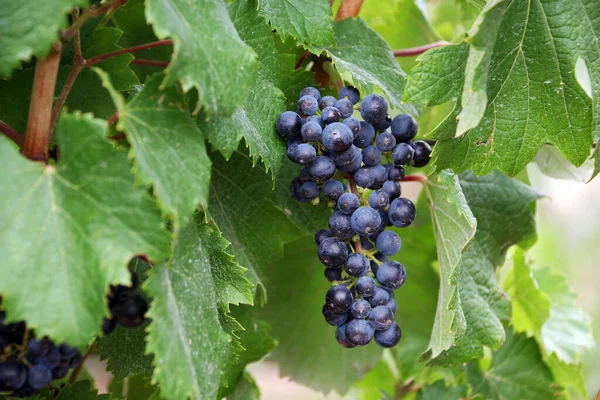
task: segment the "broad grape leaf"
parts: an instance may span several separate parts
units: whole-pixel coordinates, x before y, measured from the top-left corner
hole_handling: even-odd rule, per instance
[[[405,75],[394,58],[392,51],[387,43],[379,34],[370,28],[363,20],[350,18],[335,22],[334,27],[336,46],[327,46],[323,48],[315,47],[310,50],[317,54],[324,50],[330,56],[337,68],[343,71],[349,71],[352,75],[356,84],[366,86],[370,84],[378,86],[386,95],[390,101],[392,107],[399,107],[402,101],[401,97],[405,82]]]
[[[162,209],[173,217],[176,230],[187,223],[190,216],[198,204],[206,207],[208,200],[211,162],[206,152],[203,136],[187,111],[184,97],[177,88],[160,89],[160,82],[163,76],[159,75],[148,78],[142,90],[125,103],[120,94],[112,89],[107,74],[101,74],[105,85],[109,90],[118,109],[119,121],[116,128],[126,133],[131,146],[130,157],[134,159],[134,173],[141,183],[151,185]]]
[[[550,309],[551,305],[549,297],[541,290],[533,275],[533,272],[527,263],[524,251],[515,246],[512,251],[511,259],[512,263],[512,267],[502,284],[503,288],[511,298],[512,306],[512,318],[511,322],[513,327],[516,332],[525,332],[530,336],[535,334],[538,338],[542,327],[550,315]]]
[[[566,400],[582,400],[588,398],[586,390],[584,378],[582,372],[582,363],[578,364],[570,364],[560,360],[555,353],[543,360],[551,371],[557,384],[560,385],[563,391],[562,394]]]
[[[54,398],[57,400],[108,400],[111,398],[110,394],[106,394],[98,395],[98,390],[93,387],[91,380],[83,380],[77,382],[73,384],[68,384],[61,388],[59,394]]]
[[[303,235],[301,231],[290,221],[278,206],[272,187],[272,179],[259,167],[253,167],[253,161],[245,154],[237,150],[227,163],[219,153],[211,153],[213,165],[208,213],[210,218],[227,239],[232,243],[230,250],[240,264],[248,269],[247,278],[256,285],[258,304],[264,303],[266,296],[262,280],[265,276],[265,264],[283,255],[283,244],[294,240]]]
[[[50,0],[48,1],[7,1],[3,2],[0,12],[0,77],[7,77],[14,68],[18,66],[20,61],[29,60],[32,56],[41,57],[47,56],[51,49],[53,43],[59,40],[59,29],[68,26],[68,14],[74,7],[84,7],[88,4],[88,0]]]
[[[156,367],[154,371],[153,383],[159,383],[162,393],[170,398],[215,398],[218,392],[221,370],[225,365],[232,339],[221,323],[220,314],[228,309],[230,303],[251,302],[252,296],[248,282],[242,275],[242,270],[224,250],[228,243],[216,232],[206,225],[197,226],[194,219],[180,231],[172,260],[155,267],[143,287],[154,300],[148,313],[152,321],[148,328],[147,353],[154,354]]]
[[[245,375],[244,370],[247,364],[261,360],[270,350],[276,346],[276,342],[270,337],[271,328],[269,324],[261,320],[256,318],[256,308],[245,305],[231,307],[231,316],[244,328],[234,332],[237,342],[242,348],[233,348],[228,361],[228,365],[224,370],[218,398],[229,397],[229,393],[235,393],[240,391],[239,386],[245,384]]]
[[[473,394],[481,394],[483,398],[492,400],[513,399],[544,400],[553,398],[557,395],[551,372],[544,363],[539,348],[534,338],[528,338],[523,334],[513,334],[509,328],[507,332],[506,342],[493,356],[489,368],[485,371],[480,370],[476,363],[469,363],[468,368],[468,380],[473,389]]]
[[[97,339],[97,351],[100,355],[100,360],[107,360],[107,370],[111,372],[116,379],[123,379],[131,373],[140,374],[148,377],[152,377],[153,367],[153,357],[145,353],[145,344],[146,330],[148,323],[143,324],[145,325],[135,328],[124,328],[119,326],[110,334]]]
[[[533,204],[540,196],[530,187],[506,176],[499,172],[495,172],[482,177],[476,177],[472,172],[460,175],[460,184],[469,207],[477,221],[477,231],[472,241],[467,245],[457,268],[460,272],[458,283],[459,296],[466,323],[466,332],[458,337],[454,345],[431,361],[435,364],[446,365],[457,365],[473,358],[483,356],[483,345],[496,350],[505,340],[505,331],[504,326],[510,319],[510,302],[497,281],[495,267],[503,265],[506,250],[515,243],[525,250],[536,241],[534,212]],[[423,359],[431,360],[430,353],[425,353]]]
[[[476,231],[477,222],[468,205],[457,177],[448,171],[443,171],[426,181],[424,188],[430,207],[437,247],[438,259],[440,266],[440,283],[436,316],[430,341],[429,350],[433,358],[449,348],[454,344],[458,336],[463,334],[465,330],[465,317],[463,313],[457,285],[460,271],[456,269],[465,248],[474,236]]]
[[[490,57],[486,87],[487,102],[485,110],[477,125],[458,138],[453,138],[457,132],[457,118],[463,105],[459,104],[449,116],[443,130],[438,130],[435,135],[445,139],[437,142],[433,155],[438,169],[451,168],[457,173],[472,168],[479,176],[498,168],[510,175],[515,175],[531,160],[542,145],[547,142],[556,146],[567,160],[579,167],[588,157],[593,137],[594,119],[600,119],[600,106],[592,107],[592,102],[575,77],[575,66],[579,59],[584,59],[591,77],[600,74],[600,52],[597,44],[600,21],[599,13],[593,0],[587,0],[574,3],[558,3],[551,0],[534,0],[505,2],[501,4],[491,3],[485,12],[492,12],[499,7],[505,7],[499,29],[485,21],[478,29],[482,37],[492,37],[497,29],[495,42],[482,47],[475,47],[475,51],[493,51]],[[413,71],[418,75],[420,67],[427,70],[429,76],[437,76],[436,71],[462,70],[463,58],[453,63],[449,58],[444,64],[434,60],[435,48],[421,57],[422,64]],[[439,82],[426,79],[410,79],[406,92],[416,92],[432,85],[439,86]],[[483,67],[467,73],[467,75],[483,78]],[[466,86],[452,95],[461,104],[461,93],[470,89]],[[592,87],[592,97],[599,98],[600,83]],[[472,126],[477,115],[467,115],[471,120],[467,125]],[[443,99],[431,97],[428,102],[439,102]],[[480,110],[481,104],[476,107],[469,105],[470,110]],[[483,62],[489,56],[480,54]],[[467,63],[466,68],[473,68],[473,63]]]
[[[156,262],[169,257],[169,235],[163,228],[158,209],[144,188],[135,188],[126,154],[117,150],[105,140],[106,122],[86,115],[64,113],[57,126],[57,142],[61,150],[60,160],[55,166],[31,162],[22,157],[4,137],[0,138],[1,168],[0,177],[4,189],[0,201],[0,250],[5,259],[0,286],[4,305],[11,320],[25,319],[39,336],[48,335],[56,341],[79,345],[87,344],[99,330],[102,317],[105,313],[104,297],[109,283],[125,283],[129,281],[129,274],[126,267],[128,260],[137,254],[144,254]],[[47,313],[48,308],[63,310],[61,313]]]
[[[567,161],[553,145],[545,145],[540,148],[534,159],[534,160],[541,172],[548,176],[558,179],[570,180],[582,183],[589,181],[593,174],[594,167],[592,158],[587,160],[580,167],[576,167]]]
[[[465,383],[457,386],[449,386],[448,388],[443,380],[439,380],[429,385],[422,387],[417,393],[416,400],[428,400],[451,399],[460,399],[467,398],[468,387]]]
[[[290,37],[305,45],[326,46],[334,44],[334,35],[331,20],[331,8],[328,0],[260,0],[260,11],[264,16],[278,32],[284,40]]]
[[[272,351],[271,358],[279,363],[281,375],[290,377],[295,381],[324,392],[335,390],[343,395],[354,383],[365,375],[381,358],[382,350],[374,343],[364,347],[359,347],[349,350],[340,346],[335,339],[335,328],[327,324],[323,319],[321,309],[324,303],[325,294],[330,285],[323,276],[323,267],[316,255],[316,246],[312,238],[307,237],[285,246],[285,258],[269,265],[267,287],[270,299],[260,315],[272,325],[273,337],[279,341],[279,345]]]
[[[227,397],[228,400],[261,400],[260,391],[258,386],[251,375],[248,372],[244,372],[235,388]]]
[[[170,85],[179,79],[185,92],[194,87],[198,90],[200,104],[211,114],[220,114],[229,115],[242,103],[255,79],[257,63],[255,59],[256,55],[239,37],[227,13],[227,4],[223,1],[200,0],[193,2],[182,0],[147,0],[146,5],[146,20],[152,24],[157,37],[161,39],[172,38],[174,42],[174,51],[173,60],[167,69],[162,85]]]
[[[549,297],[551,301],[550,316],[542,327],[541,336],[541,343],[546,353],[550,355],[554,353],[562,362],[573,364],[580,362],[582,353],[594,347],[594,339],[592,333],[590,316],[575,304],[575,295],[568,286],[565,278],[552,272],[549,268],[534,271],[534,275],[540,287]]]

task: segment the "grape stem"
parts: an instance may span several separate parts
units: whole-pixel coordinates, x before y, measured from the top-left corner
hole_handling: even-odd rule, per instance
[[[363,4],[364,0],[342,0],[339,8],[335,18],[336,20],[340,20],[348,18],[353,18],[357,17]]]
[[[404,176],[401,181],[404,182],[419,182],[423,183],[427,181],[427,179],[425,176],[421,175],[406,175],[408,176]]]
[[[452,44],[444,40],[432,43],[416,47],[403,49],[395,50],[393,52],[394,57],[399,57],[414,56],[419,55],[425,52],[430,49],[438,47],[444,46]]]
[[[74,369],[70,377],[69,382],[71,384],[73,384],[77,379],[77,378],[83,367],[85,362],[95,349],[98,342],[94,341],[88,348],[86,352],[82,357],[81,361],[78,366]]]
[[[8,124],[0,119],[0,132],[4,134],[16,144],[20,147],[21,149],[24,143],[24,136],[19,132],[13,128]]]
[[[35,72],[32,91],[26,132],[22,152],[24,156],[34,161],[40,161],[46,163],[48,160],[48,146],[50,139],[50,129],[52,113],[52,102],[53,102],[62,46],[61,41],[54,44],[49,55],[45,58],[38,58],[36,61]]]
[[[156,60],[138,59],[134,59],[130,64],[146,65],[160,67],[164,67],[166,68],[169,64],[169,62],[162,61]]]
[[[124,54],[131,53],[156,47],[164,46],[173,44],[173,41],[169,39],[165,40],[161,40],[144,44],[139,45],[126,48],[112,52],[99,55],[91,58],[85,62],[85,66],[88,67],[92,66],[100,62],[113,57]]]
[[[395,394],[392,400],[400,400],[404,398],[409,394],[418,391],[419,387],[414,380],[411,378],[404,383],[402,380],[399,380],[396,386]]]

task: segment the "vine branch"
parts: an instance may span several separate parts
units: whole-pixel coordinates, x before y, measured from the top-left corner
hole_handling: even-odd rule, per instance
[[[139,59],[135,59],[130,63],[133,64],[146,65],[160,67],[167,67],[169,64],[169,62],[162,61],[156,60]]]
[[[402,57],[419,55],[425,52],[430,49],[447,45],[452,44],[446,41],[439,41],[432,43],[428,44],[411,48],[395,50],[393,52],[394,57]]]
[[[92,353],[96,347],[97,343],[95,340],[88,348],[86,352],[82,357],[81,361],[78,366],[74,369],[70,377],[69,382],[71,384],[73,384],[76,380],[83,367],[85,362]]]
[[[340,20],[348,18],[353,18],[357,17],[363,4],[364,0],[342,0],[339,8],[335,18],[336,20]]]
[[[24,142],[24,136],[19,132],[13,128],[8,124],[0,119],[0,132],[4,134],[22,149]]]
[[[128,53],[131,53],[152,48],[162,46],[168,45],[172,45],[173,41],[169,39],[165,40],[161,40],[135,46],[96,56],[89,59],[85,62],[85,67],[90,67],[96,64],[109,58]]]
[[[403,182],[418,182],[423,183],[427,181],[427,179],[425,176],[421,175],[406,175],[408,176],[404,176],[401,180]]]
[[[46,162],[48,161],[48,146],[50,138],[50,129],[52,113],[52,104],[53,102],[62,46],[61,42],[56,42],[47,58],[38,58],[36,62],[34,79],[24,144],[22,148],[22,152],[24,156],[32,160]]]

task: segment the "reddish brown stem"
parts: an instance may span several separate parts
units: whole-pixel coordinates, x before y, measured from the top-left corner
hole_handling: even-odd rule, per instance
[[[85,362],[89,356],[94,350],[96,346],[96,342],[93,342],[88,348],[86,352],[83,356],[80,363],[79,364],[73,371],[70,377],[69,382],[71,384],[72,384],[77,381],[76,380],[83,367]]]
[[[432,43],[421,46],[411,48],[396,50],[393,51],[394,57],[400,57],[420,55],[430,49],[443,46],[449,45],[450,43],[446,41],[440,41]]]
[[[118,119],[119,118],[119,114],[117,110],[110,118],[108,121],[108,126],[110,126],[114,124]]]
[[[117,51],[99,55],[95,57],[91,58],[85,62],[85,66],[89,67],[94,65],[109,58],[124,54],[131,53],[152,48],[162,46],[168,45],[172,45],[173,41],[169,39],[165,40],[161,40],[144,44],[122,49]]]
[[[336,20],[340,20],[348,18],[352,18],[357,17],[363,4],[364,0],[342,0],[342,3],[341,3],[335,18]]]
[[[304,52],[298,61],[295,66],[295,69],[299,69],[305,60],[312,54],[308,50]]]
[[[19,132],[3,121],[0,120],[0,132],[3,133],[16,144],[21,148],[23,147],[24,141],[24,136]]]
[[[427,181],[427,179],[425,176],[421,175],[408,175],[404,177],[403,177],[401,181],[404,182],[420,182],[422,183]]]
[[[46,162],[48,161],[48,147],[50,135],[50,128],[54,95],[62,45],[59,41],[53,47],[51,53],[45,58],[39,58],[36,62],[35,72],[27,125],[24,144],[22,148],[22,152],[24,156],[32,160]]]
[[[169,64],[169,62],[155,60],[139,59],[135,59],[130,63],[132,64],[147,65],[159,67],[167,67]]]

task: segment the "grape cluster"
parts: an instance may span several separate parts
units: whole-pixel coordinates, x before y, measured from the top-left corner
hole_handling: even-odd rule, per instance
[[[65,378],[71,369],[75,368],[80,364],[82,357],[78,350],[65,344],[57,345],[46,337],[37,340],[33,331],[27,329],[25,322],[5,323],[5,313],[0,310],[0,393],[5,393],[15,397],[26,397],[35,395],[43,388],[47,386],[52,380]]]
[[[360,94],[354,87],[346,86],[340,92],[339,100],[332,96],[321,97],[320,91],[312,87],[305,88],[300,94],[297,112],[287,111],[280,115],[277,122],[277,132],[287,141],[287,155],[290,160],[304,167],[291,183],[291,194],[297,201],[318,204],[324,198],[334,210],[329,219],[329,229],[319,230],[315,236],[320,261],[325,265],[325,278],[333,284],[326,294],[322,312],[327,323],[337,327],[335,334],[337,341],[346,348],[366,345],[374,338],[377,344],[386,349],[394,346],[401,340],[401,329],[393,320],[398,308],[393,292],[402,286],[406,278],[406,269],[399,262],[387,259],[400,251],[401,241],[397,233],[385,228],[392,226],[403,228],[412,224],[416,214],[415,206],[409,199],[401,197],[401,181],[405,176],[404,166],[424,167],[429,161],[432,148],[424,141],[414,139],[418,130],[417,122],[409,114],[400,114],[392,119],[388,112],[388,103],[381,95],[369,94],[360,103]],[[354,109],[359,109],[362,121],[353,117]]]
[[[109,307],[111,314],[111,318],[104,318],[102,327],[104,334],[109,334],[115,329],[117,324],[129,328],[137,327],[143,323],[145,318],[145,314],[148,309],[148,305],[146,301],[137,291],[139,284],[139,279],[133,270],[130,269],[131,277],[131,286],[117,285],[111,285],[109,294],[107,298]]]

